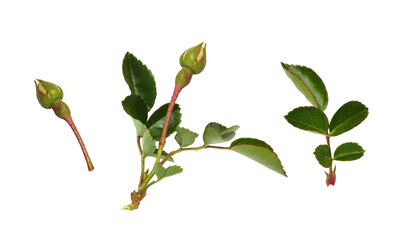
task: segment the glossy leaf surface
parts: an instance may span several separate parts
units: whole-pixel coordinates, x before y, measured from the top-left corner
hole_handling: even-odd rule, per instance
[[[123,60],[122,69],[125,80],[129,87],[132,94],[136,94],[142,98],[146,104],[149,111],[154,104],[156,96],[156,87],[154,77],[150,70],[139,60],[131,53],[127,52]]]
[[[161,136],[163,127],[165,120],[169,104],[165,104],[155,111],[150,117],[146,123],[147,128],[150,130],[150,133],[154,140],[159,140]],[[168,128],[167,137],[173,133],[174,133],[176,129],[179,125],[181,121],[181,116],[180,109],[179,105],[175,104],[172,113],[169,123]]]
[[[286,115],[285,118],[289,123],[295,127],[306,130],[317,132],[323,134],[327,134],[328,129],[329,125],[328,120],[325,114],[320,110],[314,107],[300,107],[293,110]]]
[[[364,155],[365,150],[358,144],[356,143],[349,142],[347,143],[342,144],[335,150],[334,154],[334,158],[335,160],[344,161],[349,161],[356,160],[360,158]]]
[[[147,107],[144,102],[144,101],[140,96],[133,94],[128,96],[122,101],[122,105],[126,113],[130,116],[131,116],[137,131],[137,135],[139,136],[143,136],[145,129],[146,131],[146,127],[144,124],[146,123],[148,115],[148,111]]]
[[[146,130],[145,132],[142,140],[143,154],[147,156],[152,156],[154,153],[156,149],[156,145],[155,147],[156,142],[155,141],[152,137],[149,131],[150,130]]]
[[[350,101],[345,104],[339,108],[332,118],[330,124],[330,136],[336,136],[348,131],[355,127],[365,120],[368,115],[368,108],[360,102],[356,101]]]
[[[307,99],[313,106],[318,108],[323,111],[326,109],[328,102],[328,96],[326,88],[323,82],[319,76],[311,69],[307,67],[303,66],[295,65],[290,65],[282,63],[281,64],[287,75],[293,82],[297,88]]]
[[[230,149],[247,157],[282,175],[287,176],[281,163],[277,155],[270,146],[266,143],[260,140],[251,138],[241,138],[236,140],[231,143]]]
[[[203,140],[205,145],[220,143],[222,143],[230,140],[235,136],[235,132],[239,129],[239,126],[233,126],[229,128],[227,128],[224,126],[220,124],[213,122],[207,125],[204,131],[203,136]]]
[[[315,149],[314,154],[315,156],[318,161],[323,167],[328,168],[330,167],[332,163],[331,156],[331,151],[328,145],[320,145]]]
[[[190,145],[194,143],[195,140],[198,136],[198,134],[191,131],[185,128],[178,127],[176,130],[177,130],[177,134],[175,135],[175,139],[177,142],[181,147],[185,147]]]

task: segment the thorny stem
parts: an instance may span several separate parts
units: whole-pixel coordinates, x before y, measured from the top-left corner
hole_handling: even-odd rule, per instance
[[[91,161],[88,153],[85,146],[83,141],[71,117],[72,116],[67,116],[69,117],[65,117],[64,119],[69,125],[73,131],[80,145],[84,155],[87,165],[89,171],[95,170],[94,169],[94,167]]]

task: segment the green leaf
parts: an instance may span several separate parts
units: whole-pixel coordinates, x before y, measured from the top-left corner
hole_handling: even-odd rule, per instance
[[[235,131],[239,129],[239,126],[233,126],[229,128],[227,128],[224,126],[220,124],[213,122],[207,125],[204,131],[203,136],[203,140],[205,145],[220,143],[222,143],[231,140],[235,135]]]
[[[183,169],[179,166],[175,165],[173,166],[169,166],[169,167],[165,169],[165,173],[164,177],[167,177],[175,175],[183,172]]]
[[[165,168],[163,166],[159,165],[155,165],[154,167],[154,171],[156,174],[158,179],[162,179],[164,177],[165,173]]]
[[[249,138],[241,138],[231,142],[230,149],[247,157],[252,159],[261,164],[278,173],[282,175],[287,176],[279,159],[277,155],[269,145],[261,140]]]
[[[140,96],[133,94],[128,96],[122,101],[122,105],[125,111],[128,115],[132,117],[133,122],[136,128],[138,137],[139,136],[143,136],[145,129],[146,131],[146,127],[144,124],[146,123],[148,115],[148,111],[147,107],[144,102],[144,101]]]
[[[169,168],[164,168],[164,167],[160,165],[156,165],[154,168],[154,170],[156,174],[158,179],[160,180],[163,178],[175,175],[180,173],[183,172],[183,169],[179,166],[176,165],[172,166],[167,167]]]
[[[311,69],[307,67],[303,66],[295,65],[290,65],[282,63],[281,64],[287,75],[293,82],[297,88],[307,99],[313,106],[318,108],[323,111],[326,109],[328,102],[328,96],[326,88],[323,82],[319,76]]]
[[[330,124],[330,136],[336,136],[348,131],[355,127],[365,120],[368,115],[368,108],[360,102],[356,101],[350,101],[345,104],[339,108],[332,118]]]
[[[157,143],[153,139],[149,131],[148,130],[146,131],[145,132],[142,140],[143,154],[147,156],[152,156],[154,153],[156,149],[155,143]]]
[[[343,161],[347,161],[356,160],[362,157],[363,156],[365,151],[359,144],[351,142],[346,143],[342,144],[335,150],[334,155],[334,159],[336,160]]]
[[[323,167],[328,168],[332,165],[331,155],[331,151],[328,145],[320,145],[315,149],[314,154],[316,158]]]
[[[164,151],[162,151],[161,158],[162,159],[166,157],[167,155],[168,157],[168,153]],[[158,150],[157,148],[152,155],[149,156],[156,158],[157,156]],[[167,161],[174,162],[173,158],[171,157],[167,159],[169,160]]]
[[[162,159],[166,157],[167,155],[168,157],[168,153],[164,151],[162,151],[161,158]],[[158,150],[157,148],[152,155],[149,156],[156,158],[157,156]],[[171,156],[170,158],[169,156],[168,161],[173,162],[174,162],[173,158]]]
[[[155,111],[150,117],[146,123],[147,128],[150,130],[151,135],[154,139],[155,140],[159,140],[161,136],[163,127],[165,120],[169,104],[165,104]],[[176,129],[179,125],[181,121],[181,116],[180,109],[179,105],[175,104],[172,113],[169,123],[168,128],[167,137],[173,133],[174,133]]]
[[[185,147],[190,145],[194,143],[195,140],[198,136],[198,134],[191,131],[185,128],[178,127],[176,130],[177,130],[177,134],[175,135],[175,139],[177,142],[181,147]]]
[[[320,110],[314,107],[300,107],[293,110],[286,115],[285,118],[289,123],[295,127],[306,130],[317,132],[323,134],[327,134],[328,129],[329,125],[328,120],[325,114]]]
[[[127,52],[124,58],[122,68],[124,77],[130,89],[131,93],[139,96],[143,99],[147,107],[149,111],[154,104],[156,96],[156,87],[154,77],[150,70],[139,60],[135,57],[131,53]]]

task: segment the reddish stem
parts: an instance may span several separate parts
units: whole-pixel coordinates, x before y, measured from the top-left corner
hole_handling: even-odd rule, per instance
[[[166,137],[168,129],[168,127],[172,112],[177,98],[180,92],[183,88],[182,86],[175,86],[175,87],[170,103],[167,111],[166,118],[164,123],[163,130],[159,143],[160,148],[164,146],[166,141]]]
[[[94,167],[91,161],[88,153],[85,146],[83,141],[71,117],[72,116],[69,116],[63,119],[69,124],[69,125],[73,131],[80,145],[84,155],[87,165],[89,171],[95,170],[94,169]]]

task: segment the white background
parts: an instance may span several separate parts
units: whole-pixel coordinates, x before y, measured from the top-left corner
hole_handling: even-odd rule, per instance
[[[403,17],[397,1],[261,1],[38,1],[16,1],[0,2],[0,107],[0,239],[273,239],[402,239],[402,208],[401,104],[403,100],[401,82],[403,46],[402,27]],[[178,99],[183,116],[181,125],[201,134],[206,124],[215,121],[227,126],[241,125],[236,137],[254,137],[268,142],[278,154],[289,177],[286,178],[234,152],[211,150],[184,153],[174,158],[184,169],[184,173],[165,180],[150,188],[139,209],[131,213],[119,209],[130,202],[130,193],[137,185],[140,169],[134,126],[119,103],[130,93],[121,73],[121,62],[126,51],[130,51],[147,65],[155,76],[158,91],[156,107],[169,101],[179,67],[178,58],[184,50],[203,41],[207,43],[208,62],[204,72],[196,76]],[[280,65],[280,61],[309,66],[320,75],[328,89],[329,103],[326,113],[330,118],[341,105],[350,100],[362,101],[369,109],[369,118],[356,128],[331,140],[333,149],[343,142],[359,142],[366,150],[365,156],[358,161],[337,163],[336,187],[326,187],[324,169],[317,162],[312,153],[317,145],[326,143],[324,137],[297,129],[288,124],[283,116],[296,107],[310,105],[285,75]],[[66,123],[54,116],[53,111],[42,109],[36,100],[34,82],[35,77],[56,83],[62,87],[76,123],[95,165],[94,172],[88,172],[77,141]],[[173,150],[177,145],[171,137],[167,148]]]

